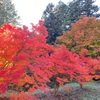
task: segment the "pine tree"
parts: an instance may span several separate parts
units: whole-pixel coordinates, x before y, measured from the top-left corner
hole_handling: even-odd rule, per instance
[[[13,25],[17,25],[20,23],[18,21],[20,17],[17,15],[17,10],[16,12],[15,7],[11,0],[0,0],[0,26],[1,26],[5,23],[11,23]]]

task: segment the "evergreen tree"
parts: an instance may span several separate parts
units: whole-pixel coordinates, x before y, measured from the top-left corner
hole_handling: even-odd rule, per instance
[[[0,0],[0,25],[1,27],[4,23],[8,23],[7,22],[12,24],[13,25],[18,25],[19,24],[18,19],[20,18],[17,14],[17,10],[16,12],[15,7],[11,0]]]
[[[99,7],[95,5],[94,4],[95,1],[93,0],[74,0],[70,2],[69,1],[68,7],[67,14],[68,12],[66,19],[66,24],[68,24],[70,26],[71,23],[75,23],[76,21],[80,19],[81,16],[88,16],[86,17],[90,16],[89,17],[95,16],[93,17],[99,17],[100,15],[100,14],[97,13],[97,12],[99,9]]]
[[[51,44],[54,44],[55,41],[57,36],[58,36],[62,35],[62,31],[64,31],[65,27],[65,20],[64,20],[66,16],[65,12],[67,8],[66,4],[62,3],[64,2],[59,2],[57,6],[53,5],[52,3],[48,4],[47,8],[46,9],[43,13],[42,19],[44,19],[44,25],[46,26],[48,33],[47,42]]]
[[[47,38],[47,42],[51,44],[54,44],[55,41],[58,36],[62,35],[63,31],[69,30],[71,27],[71,23],[76,23],[77,19],[78,21],[80,17],[83,16],[87,16],[92,17],[90,16],[99,17],[100,15],[100,14],[97,13],[97,12],[99,9],[99,7],[93,4],[96,2],[93,0],[74,0],[66,4],[61,1],[56,5],[55,6],[52,4],[48,4],[47,8],[46,9],[43,13],[42,19],[43,17],[44,21],[44,24],[46,27],[48,31],[49,35]]]

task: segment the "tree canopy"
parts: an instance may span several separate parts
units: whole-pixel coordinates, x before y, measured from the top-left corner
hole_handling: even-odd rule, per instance
[[[45,11],[43,13],[42,17],[44,20],[44,25],[45,25],[47,29],[49,34],[47,38],[47,42],[51,44],[54,44],[55,41],[58,36],[62,35],[63,31],[69,30],[71,27],[71,23],[75,23],[81,16],[87,16],[91,17],[89,16],[99,17],[100,15],[99,13],[97,13],[99,9],[100,8],[93,3],[96,1],[92,0],[73,0],[66,4],[61,1],[56,5],[51,4],[53,3],[47,5],[47,7]]]
[[[18,22],[20,17],[17,15],[17,10],[16,12],[15,7],[11,0],[0,0],[0,26],[1,26],[5,23],[10,23],[14,25],[18,25],[20,23]]]
[[[80,19],[75,23],[71,24],[71,28],[72,27],[70,31],[67,31],[63,33],[63,35],[57,38],[57,43],[60,44],[65,44],[68,49],[79,54],[80,53],[82,48],[88,49],[89,50],[88,55],[93,56],[91,57],[96,57],[100,56],[100,20],[95,18],[96,17],[83,17]]]
[[[47,82],[49,82],[52,77],[54,80],[54,87],[55,95],[59,86],[63,86],[65,82],[70,82],[74,80],[80,84],[81,85],[82,85],[90,81],[94,78],[100,78],[100,57],[97,58],[87,57],[88,50],[84,49],[83,48],[80,54],[78,54],[74,53],[68,50],[65,46],[61,46],[57,47],[46,43],[46,38],[48,35],[45,27],[43,21],[39,21],[39,24],[35,25],[32,25],[32,27],[31,31],[25,26],[21,27],[23,28],[13,26],[9,24],[8,23],[3,25],[4,26],[0,28],[0,93],[2,92],[6,92],[8,85],[11,83],[18,85],[19,87],[23,86],[30,87],[26,84],[28,83],[32,85],[28,90],[28,92],[32,92],[32,94],[35,90],[40,89],[44,91],[45,91],[51,88],[47,86]],[[57,84],[59,84],[58,88]],[[25,92],[24,90],[21,91]]]

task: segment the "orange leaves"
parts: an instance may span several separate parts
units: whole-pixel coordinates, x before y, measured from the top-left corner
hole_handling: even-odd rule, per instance
[[[80,54],[80,51],[84,48],[89,50],[88,55],[93,56],[91,57],[95,57],[100,56],[99,50],[100,46],[100,26],[99,28],[100,24],[100,19],[97,19],[93,17],[84,17],[80,18],[77,22],[72,24],[71,30],[64,32],[65,33],[61,36],[57,38],[57,40],[58,44],[62,44],[66,45],[67,48],[73,52],[75,52],[79,54]]]
[[[94,71],[96,75],[100,74],[99,73],[100,69],[100,58],[96,59],[92,59],[91,57],[85,57],[85,55],[89,52],[85,49],[83,49],[81,55],[76,54],[71,52],[72,51],[67,50],[65,46],[59,46],[59,48],[57,48],[53,46],[46,43],[47,32],[45,27],[43,26],[43,22],[40,22],[39,25],[33,26],[35,25],[32,25],[32,29],[30,32],[26,26],[23,26],[23,28],[19,28],[5,25],[0,34],[0,89],[4,91],[7,87],[9,83],[10,82],[14,83],[20,86],[22,86],[26,83],[32,84],[32,86],[29,90],[29,92],[33,92],[37,89],[41,89],[44,90],[48,87],[46,83],[49,82],[52,77],[53,77],[55,82],[58,82],[62,86],[65,82],[69,82],[73,80],[73,79],[80,83],[86,83],[86,82],[91,80]],[[70,43],[74,43],[72,46],[76,45],[73,40],[74,38],[74,33],[75,29],[72,29],[74,30],[68,32],[68,38],[70,39],[66,40],[71,42],[68,42],[68,46],[71,48],[69,45]],[[80,38],[85,34],[83,30],[82,33],[78,38]],[[81,31],[77,31],[77,34],[80,34],[80,32]],[[69,33],[72,32],[71,36]],[[94,77],[98,78],[98,76]],[[27,89],[28,85],[26,85]],[[66,34],[63,35],[67,36]],[[39,34],[36,33],[38,32]],[[21,100],[23,99],[22,97]],[[77,40],[77,36],[76,39]]]
[[[26,83],[34,84],[34,78],[29,76],[26,74],[21,76],[23,77],[21,78],[20,79],[18,84],[21,86],[22,86]]]
[[[66,78],[68,77],[64,78],[61,78],[57,77],[56,81],[59,82],[60,85],[62,85],[66,82],[71,82]]]
[[[100,79],[100,75],[95,75],[94,78],[96,79]]]
[[[0,79],[0,83],[1,85],[4,81],[4,78],[2,76]]]
[[[25,26],[23,26],[23,28],[14,27],[8,24],[5,24],[0,30],[0,75],[4,80],[5,78],[6,85],[11,81],[15,83],[19,83],[19,85],[23,85],[24,83],[29,82],[30,84],[34,84],[36,87],[37,88],[41,86],[38,85],[44,86],[49,79],[51,75],[53,74],[49,73],[48,69],[50,66],[49,64],[43,65],[45,64],[42,64],[42,58],[45,59],[49,57],[54,51],[54,47],[47,44],[46,43],[47,31],[45,27],[43,25],[43,21],[40,21],[38,25],[32,25],[32,29],[31,31]],[[23,79],[22,77],[24,72],[25,75]],[[41,64],[43,67],[42,69]],[[29,70],[26,69],[29,68]],[[20,79],[20,83],[19,81]],[[40,34],[37,34],[38,33]],[[29,74],[26,74],[27,73]]]
[[[9,99],[12,100],[40,100],[38,99],[34,96],[29,96],[29,95],[24,93],[24,92],[19,93],[21,94],[13,94],[11,98]]]
[[[84,37],[84,31],[82,29],[81,31],[77,31],[75,34],[75,35],[74,39],[77,40],[77,38],[80,42],[80,39]]]

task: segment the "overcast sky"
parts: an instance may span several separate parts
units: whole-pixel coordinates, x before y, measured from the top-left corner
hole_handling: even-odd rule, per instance
[[[47,3],[53,2],[51,3],[57,4],[59,0],[12,0],[12,1],[15,5],[17,12],[18,10],[18,14],[21,18],[21,21],[23,25],[25,25],[29,26],[31,22],[32,23],[36,24],[37,23],[39,19],[41,19],[42,14],[44,10],[45,10],[47,5],[49,4]],[[96,0],[96,3],[99,7],[100,5],[100,0]],[[60,0],[63,1],[65,3],[70,2],[68,1],[73,1],[71,0]]]

